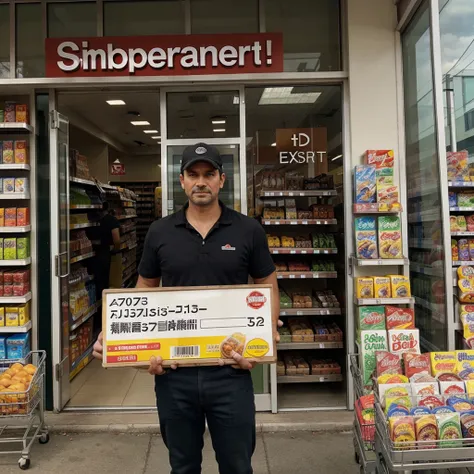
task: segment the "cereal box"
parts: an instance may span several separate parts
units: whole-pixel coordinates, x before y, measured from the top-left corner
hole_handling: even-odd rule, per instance
[[[431,369],[430,362],[430,358],[428,353],[422,354],[418,354],[406,352],[402,354],[403,359],[404,363],[404,370],[405,374],[409,379],[416,374],[425,372],[429,374]]]
[[[18,307],[7,307],[6,310],[6,326],[19,326]]]
[[[13,141],[4,141],[3,144],[3,152],[2,163],[5,164],[10,164],[14,163],[14,152]]]
[[[374,290],[375,298],[391,298],[391,285],[390,278],[386,277],[373,277],[374,283]]]
[[[360,306],[359,309],[359,313],[358,326],[360,330],[386,330],[385,321],[384,306]]]
[[[16,122],[23,123],[28,123],[28,106],[23,104],[17,104],[15,107],[15,112]]]
[[[410,308],[401,308],[393,306],[385,306],[386,325],[387,329],[415,329],[414,316],[414,310]]]
[[[5,238],[4,241],[4,260],[13,260],[17,259],[17,247],[16,249],[17,242],[16,244],[17,239],[15,238]]]
[[[372,374],[376,368],[376,360],[375,353],[378,351],[387,351],[387,332],[383,330],[373,330],[371,331],[361,331],[361,343],[360,352],[362,372],[364,385],[369,385],[370,383]]]
[[[17,224],[17,209],[15,208],[7,208],[5,209],[4,220],[4,226],[7,227],[15,227]]]
[[[407,352],[419,354],[420,352],[420,348],[419,329],[402,330],[404,329],[394,329],[388,331],[388,336],[389,348],[390,352],[397,354],[401,354]]]
[[[28,163],[27,150],[27,144],[26,140],[16,140],[14,143],[14,162],[17,164],[24,164]]]
[[[369,165],[360,165],[355,167],[355,203],[376,203],[376,170],[375,166]]]
[[[376,181],[377,187],[385,185],[393,185],[394,183],[394,169],[392,168],[379,168],[381,169],[376,169]]]
[[[13,123],[16,121],[16,116],[15,109],[16,103],[11,101],[7,101],[5,102],[4,115],[4,122]]]
[[[7,338],[6,342],[7,350],[7,359],[21,359],[26,357],[30,351],[30,344],[29,333],[24,334],[16,334],[11,336]]]
[[[376,351],[376,374],[377,378],[382,375],[389,374],[402,374],[402,368],[400,356],[397,354],[393,354],[387,351]]]
[[[15,192],[18,193],[27,193],[29,190],[29,182],[28,178],[16,178],[15,181]]]
[[[29,257],[30,255],[30,244],[29,237],[21,237],[23,238],[18,238],[16,239],[17,251],[17,258],[20,259],[25,259]]]
[[[431,372],[433,376],[444,373],[455,373],[457,363],[456,358],[455,352],[430,352],[431,366]]]
[[[392,259],[403,258],[402,247],[400,218],[397,216],[380,216],[378,219],[378,232],[380,256],[382,258]]]
[[[366,163],[369,165],[375,165],[377,169],[388,168],[394,168],[394,154],[393,150],[366,150]]]
[[[391,204],[399,202],[399,191],[398,186],[392,185],[381,185],[377,187],[377,202],[382,203]]]
[[[373,259],[378,258],[377,244],[376,225],[375,217],[360,217],[355,219],[355,230],[356,246],[357,258],[366,259]]]
[[[15,178],[4,178],[3,181],[4,192],[5,194],[14,193],[15,191]]]
[[[17,208],[17,226],[26,226],[30,224],[29,208]]]
[[[405,298],[411,296],[411,291],[410,282],[409,278],[402,275],[388,275],[391,281],[392,298]]]
[[[461,261],[468,261],[470,260],[470,256],[468,240],[466,239],[459,239],[458,244],[458,259]]]
[[[358,277],[356,280],[356,298],[374,298],[374,285],[373,278],[367,277]]]
[[[456,152],[447,152],[447,162],[448,180],[453,181],[469,181],[468,156],[468,151],[460,151]]]
[[[460,374],[464,371],[472,372],[474,369],[474,350],[458,350],[455,352],[456,360],[456,373]],[[473,377],[468,377],[471,378]]]

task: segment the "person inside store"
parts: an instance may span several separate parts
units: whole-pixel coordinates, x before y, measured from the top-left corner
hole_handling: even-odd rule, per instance
[[[97,253],[96,262],[97,266],[95,274],[97,296],[100,300],[103,289],[109,289],[110,281],[110,271],[112,258],[112,254],[119,253],[121,244],[120,239],[120,224],[113,211],[110,207],[108,201],[103,201],[102,208],[102,215],[99,221],[99,236],[100,244]]]
[[[202,142],[185,149],[182,156],[180,181],[188,201],[182,210],[152,224],[148,232],[139,269],[138,288],[167,287],[247,284],[251,275],[256,284],[272,284],[272,315],[277,327],[279,314],[279,294],[275,267],[268,247],[266,235],[259,222],[226,207],[218,198],[226,179],[220,154],[216,148]],[[177,363],[169,369],[162,368],[162,359],[152,356],[149,373],[155,375],[155,388],[162,437],[168,449],[172,474],[196,474],[201,472],[203,438],[206,420],[221,474],[249,474],[253,472],[251,462],[256,440],[254,394],[250,370],[256,365],[234,351],[235,366],[225,365],[221,359],[219,367],[179,367]],[[101,359],[103,350],[101,334],[94,346],[94,356]],[[279,339],[276,331],[275,340]]]

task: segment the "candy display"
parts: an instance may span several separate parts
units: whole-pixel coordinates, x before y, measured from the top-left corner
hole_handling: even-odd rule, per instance
[[[7,100],[1,108],[3,113],[0,115],[3,117],[0,121],[7,123],[28,123],[29,119],[29,110],[28,105],[15,102],[11,100]]]
[[[380,216],[378,219],[378,237],[380,256],[382,258],[387,258],[394,259],[403,257],[402,251],[401,228],[400,218],[396,216]]]
[[[402,275],[388,275],[385,277],[360,277],[356,278],[356,298],[405,298],[411,296],[410,282],[408,278]],[[384,294],[391,296],[380,296]],[[375,292],[377,288],[378,293]],[[388,281],[390,284],[388,287]]]
[[[355,219],[355,228],[356,250],[357,258],[367,259],[374,258],[378,258],[378,250],[376,228],[376,221],[375,217],[360,217]]]
[[[447,175],[449,181],[469,181],[468,156],[468,151],[462,150],[464,151],[452,152],[447,152]]]

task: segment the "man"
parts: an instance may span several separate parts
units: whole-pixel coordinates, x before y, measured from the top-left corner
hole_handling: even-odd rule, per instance
[[[258,283],[273,285],[273,303],[272,314],[277,324],[279,313],[279,295],[275,269],[267,244],[266,234],[258,222],[226,207],[217,199],[225,181],[221,158],[217,149],[204,143],[184,149],[181,166],[180,182],[189,200],[183,210],[152,224],[148,233],[140,266],[137,288],[157,288],[161,282],[163,286],[194,286],[247,284],[249,275]],[[155,387],[162,437],[169,451],[172,474],[197,474],[201,472],[203,437],[206,419],[221,474],[252,474],[251,459],[255,446],[255,416],[254,395],[250,370],[254,365],[239,354],[233,353],[237,369],[227,364],[215,367],[181,368],[174,365],[171,370],[163,369],[160,358],[152,358],[149,372],[155,375]],[[102,346],[100,338],[94,348],[96,357],[102,356]]]

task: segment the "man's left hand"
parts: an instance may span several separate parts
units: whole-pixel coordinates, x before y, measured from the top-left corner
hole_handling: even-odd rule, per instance
[[[253,361],[251,362],[240,354],[234,351],[233,351],[231,355],[232,359],[238,364],[232,365],[233,368],[246,370],[250,370],[254,368],[257,363]],[[222,366],[226,365],[224,358],[219,360],[219,365]]]

